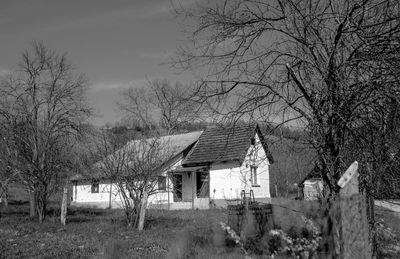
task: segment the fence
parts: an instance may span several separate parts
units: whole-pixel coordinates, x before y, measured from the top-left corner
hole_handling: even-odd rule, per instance
[[[270,204],[249,204],[247,211],[244,205],[228,205],[228,224],[236,233],[240,233],[241,239],[253,238],[259,235],[263,235],[273,228],[274,224],[273,222],[272,205]]]

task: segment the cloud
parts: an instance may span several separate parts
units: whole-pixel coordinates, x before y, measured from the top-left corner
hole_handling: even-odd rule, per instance
[[[121,83],[98,83],[91,85],[90,88],[93,91],[101,90],[106,89],[118,89],[120,88],[125,84]]]
[[[90,86],[90,91],[88,92],[99,92],[105,90],[113,90],[118,92],[118,90],[122,90],[131,87],[139,87],[144,86],[148,84],[149,78],[138,78],[140,79],[136,79],[126,82],[101,82],[95,83]]]
[[[197,0],[175,0],[165,1],[163,0],[151,6],[148,10],[143,13],[143,16],[151,16],[162,15],[168,13],[173,13],[175,9],[176,10],[180,10],[189,8],[193,6],[202,2],[205,2],[205,0],[201,1]]]
[[[0,68],[0,76],[5,76],[12,73],[12,71],[8,69],[4,69]]]
[[[138,57],[146,59],[157,59],[164,60],[170,58],[174,53],[172,51],[164,52],[149,52],[146,51],[142,52],[138,52],[137,55]]]

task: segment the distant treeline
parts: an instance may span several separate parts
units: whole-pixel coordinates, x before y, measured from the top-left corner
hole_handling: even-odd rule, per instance
[[[307,135],[304,129],[291,127],[281,126],[278,127],[272,124],[264,123],[259,123],[262,132],[266,135],[270,135],[282,138],[296,140],[307,140]],[[137,133],[141,135],[148,135],[151,131],[148,126],[134,125],[116,125],[112,126],[108,125],[108,126],[102,128],[102,130],[106,130],[113,134],[121,135],[128,133]],[[181,124],[179,128],[171,134],[177,134],[189,132],[205,130],[206,128],[211,127],[219,126],[221,125],[213,122],[208,122],[203,121],[199,122],[186,122]],[[244,124],[248,122],[237,122],[237,124]],[[158,128],[159,131],[163,132],[163,128]],[[156,128],[156,125],[153,126]]]

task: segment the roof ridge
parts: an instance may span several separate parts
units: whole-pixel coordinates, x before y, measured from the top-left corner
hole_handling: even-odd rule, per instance
[[[201,135],[204,131],[202,130],[198,130],[200,131],[194,131],[185,133],[175,134],[158,136],[158,137],[157,136],[146,138],[132,139],[127,142],[127,144],[134,141],[145,140],[151,140],[156,138],[172,137],[175,136],[185,135],[197,133],[201,133]]]

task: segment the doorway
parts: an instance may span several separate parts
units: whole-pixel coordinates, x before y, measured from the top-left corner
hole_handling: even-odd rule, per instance
[[[198,171],[200,172],[196,172],[196,193],[198,198],[208,198],[209,196],[209,172],[207,171]]]
[[[174,175],[173,176],[173,187],[174,193],[173,198],[174,202],[181,201],[182,201],[182,184],[183,178],[182,174],[176,174]]]

